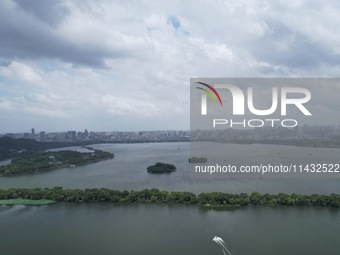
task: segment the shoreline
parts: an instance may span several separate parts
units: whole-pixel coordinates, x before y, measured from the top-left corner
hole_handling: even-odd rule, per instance
[[[75,151],[67,150],[62,151],[50,152],[39,152],[33,153],[29,156],[18,157],[12,160],[9,164],[0,166],[0,177],[5,177],[37,174],[37,173],[66,168],[74,168],[78,166],[81,166],[99,162],[104,160],[113,159],[115,155],[109,152],[105,152],[100,150],[94,150],[94,152],[89,152],[83,153]]]
[[[157,189],[147,189],[136,191],[122,191],[103,188],[81,189],[64,189],[61,187],[50,188],[44,188],[24,189],[18,188],[0,189],[0,205],[7,203],[33,205],[50,204],[56,202],[87,203],[100,202],[117,204],[122,205],[145,203],[174,204],[190,204],[209,209],[218,210],[233,210],[247,206],[266,206],[273,207],[280,206],[299,207],[303,206],[308,207],[319,207],[340,208],[340,194],[334,194],[327,195],[321,194],[303,195],[294,193],[290,194],[283,193],[275,194],[263,194],[256,192],[250,194],[244,193],[237,194],[217,192],[202,193],[198,195],[191,192],[165,191],[161,191]]]
[[[23,156],[29,156],[35,153],[43,152],[50,149],[54,149],[71,147],[75,146],[84,147],[88,147],[92,145],[105,144],[134,144],[157,143],[182,143],[208,142],[221,143],[243,145],[251,145],[255,144],[268,145],[293,146],[297,147],[314,148],[329,148],[336,149],[340,148],[340,141],[311,139],[281,140],[271,140],[261,139],[257,140],[251,139],[238,140],[240,139],[220,140],[207,139],[197,140],[189,140],[185,139],[181,140],[159,140],[137,141],[133,140],[119,141],[112,141],[100,140],[76,142],[38,142],[34,140],[28,142],[32,143],[36,143],[44,146],[44,150],[38,149],[34,149],[32,150],[28,148],[27,152],[22,153],[21,155],[19,154],[6,153],[0,152],[0,161],[11,159]],[[13,139],[12,138],[13,142],[17,139]]]
[[[0,205],[47,205],[51,204],[56,203],[56,201],[50,200],[40,200],[22,199],[7,199],[3,200],[0,200]]]

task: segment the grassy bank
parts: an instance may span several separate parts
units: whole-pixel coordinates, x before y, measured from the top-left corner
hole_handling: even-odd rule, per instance
[[[51,204],[56,202],[57,201],[49,200],[40,200],[22,199],[8,199],[4,200],[0,200],[0,205],[46,205]]]

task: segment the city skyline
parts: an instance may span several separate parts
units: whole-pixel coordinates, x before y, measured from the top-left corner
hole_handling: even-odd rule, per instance
[[[196,141],[201,139],[221,142],[222,141],[231,141],[231,142],[248,140],[257,141],[294,141],[306,139],[311,139],[317,141],[330,141],[337,142],[340,137],[340,125],[305,125],[289,128],[278,125],[273,127],[269,126],[245,129],[229,128],[215,130],[211,129],[206,130],[202,129],[180,130],[151,130],[129,131],[90,131],[86,129],[82,131],[76,130],[71,130],[55,132],[47,132],[43,130],[37,130],[33,127],[30,132],[10,133],[0,134],[0,137],[9,137],[15,139],[33,139],[42,142],[74,142],[91,141],[96,142],[100,141],[105,142],[147,142],[156,141],[160,142],[169,141]]]

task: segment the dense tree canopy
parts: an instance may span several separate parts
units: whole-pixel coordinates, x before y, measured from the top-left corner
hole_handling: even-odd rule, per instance
[[[4,190],[0,190],[0,200],[13,199],[51,200],[55,201],[74,202],[110,202],[118,204],[143,203],[157,203],[180,204],[198,204],[210,208],[219,208],[223,209],[232,206],[244,206],[248,205],[259,206],[263,205],[270,206],[275,206],[279,205],[286,206],[312,206],[333,207],[340,208],[340,194],[323,195],[315,194],[310,195],[288,194],[280,193],[276,195],[268,194],[262,194],[255,192],[249,195],[245,193],[235,194],[216,192],[196,194],[189,192],[163,191],[156,189],[146,189],[139,191],[120,191],[103,188],[97,189],[97,188],[81,190],[79,189],[64,189],[61,187],[56,187],[51,189],[45,188],[26,189],[14,188]]]
[[[65,151],[51,152],[35,153],[31,155],[19,157],[12,160],[11,164],[0,166],[0,174],[5,175],[25,174],[36,173],[43,171],[60,168],[87,164],[114,157],[114,155],[110,153],[99,150],[95,150],[91,148],[92,152],[81,153],[81,152],[67,150]]]
[[[157,162],[156,164],[151,166],[147,167],[147,171],[150,173],[170,173],[176,170],[176,167],[174,165],[170,164]]]
[[[18,139],[14,139],[9,137],[0,137],[0,160],[25,156],[35,154],[33,153],[42,152],[48,149],[55,148],[66,147],[71,145],[73,146],[77,145],[81,146],[89,144],[89,142],[75,142],[71,143],[63,142],[39,142],[33,139],[26,139],[22,138]]]

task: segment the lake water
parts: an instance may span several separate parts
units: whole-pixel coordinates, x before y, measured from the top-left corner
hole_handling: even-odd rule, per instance
[[[38,187],[50,187],[61,186],[67,188],[98,188],[103,187],[121,190],[138,190],[146,188],[158,188],[164,190],[192,191],[196,193],[214,191],[219,191],[235,193],[256,191],[266,193],[292,192],[305,194],[318,193],[340,193],[340,179],[261,179],[257,178],[253,179],[216,179],[194,178],[189,172],[189,143],[146,143],[142,144],[105,144],[91,145],[91,147],[115,153],[115,158],[84,166],[54,170],[43,173],[23,176],[0,177],[0,188],[23,187],[29,188]],[[304,155],[306,161],[321,155],[327,157],[340,154],[340,149],[316,148],[310,148],[274,145],[256,145],[256,154],[263,150],[269,157],[278,158],[278,152],[281,159],[295,154]],[[177,171],[170,174],[156,175],[147,173],[146,167],[159,161],[171,163],[177,167]],[[254,149],[254,145],[229,145],[234,160],[238,157],[239,162],[244,161],[244,154],[236,152]],[[70,148],[77,149],[75,146]]]
[[[221,248],[211,240],[215,235],[224,239],[233,254],[271,255],[296,254],[340,254],[340,210],[331,208],[293,207],[260,207],[250,206],[232,211],[214,211],[201,208],[197,206],[143,204],[139,205],[117,206],[107,203],[82,204],[58,203],[47,206],[0,206],[0,251],[2,255],[71,254],[149,254],[191,254],[200,255],[223,254]],[[99,144],[91,147],[115,153],[115,158],[89,165],[72,168],[66,168],[28,176],[0,177],[0,188],[21,187],[47,187],[62,186],[66,188],[82,188],[103,187],[122,190],[139,190],[145,188],[158,188],[164,190],[179,190],[197,192],[219,191],[238,193],[255,191],[273,193],[283,192],[308,194],[315,193],[340,193],[340,181],[335,179],[212,179],[192,178],[188,171],[189,143],[148,143],[144,144]],[[339,154],[340,149],[304,148],[289,146],[265,145],[257,145],[257,149],[269,151],[276,155],[279,150],[280,156],[291,154],[296,150],[308,157],[312,151],[313,156],[325,154]],[[159,161],[176,164],[177,171],[166,175],[154,175],[146,173],[146,167]],[[235,145],[234,149],[252,145]]]
[[[0,224],[1,228],[0,249],[2,255],[28,255],[47,254],[51,255],[70,254],[82,255],[109,254],[125,255],[136,254],[159,255],[187,254],[202,255],[223,255],[221,248],[211,240],[216,235],[224,239],[233,255],[247,254],[256,255],[317,254],[338,255],[340,250],[340,244],[338,240],[340,233],[340,215],[338,210],[326,208],[248,207],[233,211],[214,211],[202,209],[196,206],[174,205],[141,205],[115,206],[111,204],[75,204],[59,203],[54,205],[33,207],[27,206],[0,206]]]
[[[6,159],[8,160],[4,160],[0,161],[0,166],[5,165],[7,165],[11,163],[12,159]]]

